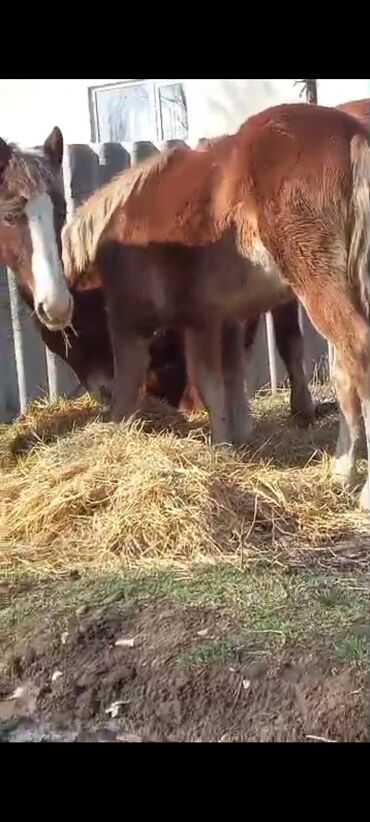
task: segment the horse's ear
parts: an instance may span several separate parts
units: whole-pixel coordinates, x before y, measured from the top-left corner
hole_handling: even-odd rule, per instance
[[[2,176],[8,164],[12,154],[12,150],[10,146],[0,137],[0,181],[1,183]]]
[[[58,127],[54,127],[52,131],[44,143],[43,149],[51,164],[55,169],[59,170],[62,163],[63,157],[64,144],[62,132]]]

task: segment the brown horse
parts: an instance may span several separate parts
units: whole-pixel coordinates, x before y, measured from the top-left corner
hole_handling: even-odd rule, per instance
[[[60,234],[65,215],[65,205],[61,185],[61,165],[63,153],[63,139],[60,130],[55,128],[40,150],[25,151],[0,139],[0,262],[10,267],[15,273],[18,283],[26,285],[32,295],[35,312],[41,322],[51,330],[66,327],[72,320],[73,300],[63,276],[61,261],[61,245]]]
[[[311,398],[306,379],[304,365],[304,341],[299,322],[298,302],[294,299],[283,305],[272,310],[272,315],[276,342],[279,353],[287,369],[291,388],[291,411],[300,425],[306,425],[313,420],[314,412]],[[349,102],[337,106],[338,109],[344,111],[358,119],[368,130],[370,125],[370,98]],[[246,323],[245,340],[246,354],[249,359],[261,317],[261,314],[250,317]],[[202,404],[194,385],[188,385],[186,391],[186,408],[200,408]],[[197,146],[198,150],[206,150],[219,142],[229,135],[222,135],[221,137],[200,139]]]
[[[63,157],[63,137],[59,129],[55,128],[41,149],[22,152],[16,147],[0,139],[0,263],[9,266],[16,274],[18,290],[26,305],[35,309],[33,321],[47,348],[59,356],[72,368],[83,387],[105,400],[109,398],[113,376],[113,355],[108,326],[103,292],[101,288],[82,292],[69,291],[61,272],[61,234],[66,215],[66,205],[60,173]],[[151,361],[146,382],[147,393],[158,396],[176,406],[180,403],[186,382],[183,344],[177,332],[169,330],[156,334],[152,342]],[[60,331],[70,321],[74,327],[67,344],[65,334]]]
[[[313,421],[315,414],[314,408],[306,377],[304,363],[304,341],[300,326],[298,302],[294,299],[272,308],[271,312],[272,316],[276,343],[281,359],[286,367],[290,383],[290,400],[291,412],[298,424],[305,427]],[[261,317],[261,313],[249,316],[245,323],[245,331],[244,342],[246,353],[246,363],[250,360],[257,332]],[[183,400],[183,404],[188,410],[202,408],[202,403],[195,386],[188,383]],[[197,150],[206,150],[216,145],[228,136],[227,134],[214,138],[203,138],[198,141]],[[192,372],[192,365],[188,356],[188,372]],[[240,259],[240,265],[247,267],[248,263]]]
[[[198,386],[209,413],[214,442],[241,442],[249,431],[243,388],[243,317],[292,299],[292,292],[301,301],[317,330],[333,344],[336,354],[337,391],[342,413],[337,456],[338,474],[348,482],[353,480],[362,409],[366,430],[370,467],[370,328],[369,324],[370,282],[367,260],[370,243],[370,155],[366,127],[343,111],[298,103],[273,107],[249,119],[236,134],[203,152],[177,149],[127,171],[90,197],[64,232],[63,253],[67,279],[76,286],[87,287],[90,282],[102,281],[105,290],[115,359],[113,420],[130,416],[136,406],[137,394],[148,362],[150,337],[157,326],[185,327]],[[370,509],[369,476],[360,498],[363,507]],[[248,260],[248,272],[241,273],[240,256]],[[220,345],[221,327],[225,329],[224,345]]]

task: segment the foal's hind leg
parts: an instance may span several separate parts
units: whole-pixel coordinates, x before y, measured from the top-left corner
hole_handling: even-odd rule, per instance
[[[139,335],[134,332],[125,331],[119,335],[119,339],[115,340],[114,349],[115,368],[111,414],[112,421],[119,422],[130,417],[136,411],[139,390],[144,381],[146,371],[149,361],[149,350],[150,340]]]
[[[352,380],[341,364],[340,355],[335,351],[334,366],[334,380],[337,394],[340,405],[340,427],[333,469],[333,477],[350,490],[356,483],[356,461],[358,454],[362,425],[361,402]]]
[[[368,463],[368,476],[360,496],[360,507],[366,510],[370,511],[370,389],[369,391],[369,397],[364,401],[362,405],[366,436]]]
[[[275,308],[272,312],[277,348],[287,370],[290,383],[291,395],[290,400],[291,412],[295,417],[299,426],[306,427],[313,421],[315,416],[314,407],[308,385],[304,365],[304,342],[299,323],[299,313],[298,302],[294,300]]]
[[[353,327],[349,329],[348,347],[346,352],[341,349],[339,353],[339,360],[342,379],[345,374],[348,381],[348,388],[343,391],[343,385],[339,390],[339,400],[343,417],[341,423],[337,448],[337,454],[336,471],[343,469],[347,462],[347,473],[349,481],[355,482],[355,462],[357,454],[359,435],[359,409],[358,400],[360,400],[366,435],[368,468],[367,479],[360,496],[360,507],[370,511],[370,325],[361,317],[359,322]],[[357,352],[356,358],[352,359],[353,352],[349,350],[353,340],[352,333],[356,334]],[[343,447],[343,442],[347,447],[347,452]]]
[[[212,440],[212,444],[231,443],[231,429],[226,400],[226,395],[222,369],[221,330],[220,322],[202,328],[194,329],[187,329],[185,334],[186,356],[188,368],[188,375],[190,382],[195,384],[209,415]]]
[[[233,444],[238,446],[247,442],[251,435],[253,427],[245,384],[246,359],[245,344],[245,328],[244,323],[236,322],[224,322],[222,330],[222,362],[227,406],[231,429],[230,433]]]
[[[302,296],[310,318],[321,334],[327,338],[335,348],[337,365],[341,378],[338,396],[343,416],[337,450],[338,460],[342,459],[337,465],[350,481],[354,476],[357,445],[357,413],[354,398],[356,393],[361,403],[366,433],[368,464],[368,477],[360,497],[360,504],[363,509],[370,510],[370,326],[354,305],[349,294],[345,292],[340,282],[335,284],[335,289],[326,289],[321,281],[319,294],[312,292]],[[344,473],[345,463],[347,467]]]

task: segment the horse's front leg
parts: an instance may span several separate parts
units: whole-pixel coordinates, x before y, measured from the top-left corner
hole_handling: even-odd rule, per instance
[[[304,341],[299,322],[299,311],[298,302],[294,300],[280,306],[275,307],[272,312],[276,342],[278,350],[287,370],[289,378],[291,391],[291,412],[300,427],[306,427],[314,421],[315,411],[304,366]]]
[[[236,322],[225,322],[222,327],[222,363],[227,406],[231,429],[230,433],[233,444],[238,446],[246,443],[250,438],[253,428],[245,382],[246,370],[245,339],[245,323],[234,321]]]
[[[185,334],[186,358],[189,371],[188,375],[189,381],[195,385],[209,414],[212,444],[232,443],[232,426],[229,414],[226,393],[226,389],[223,376],[221,341],[221,323],[216,321],[206,326],[188,329]]]
[[[121,330],[119,334],[112,335],[112,339],[114,351],[114,377],[110,418],[114,423],[129,419],[137,408],[137,404],[139,391],[144,381],[150,355],[149,351],[150,339],[144,337],[129,329]]]

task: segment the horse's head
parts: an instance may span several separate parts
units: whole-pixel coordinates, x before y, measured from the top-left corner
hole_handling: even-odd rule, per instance
[[[65,217],[66,209],[61,177],[61,168],[63,156],[63,138],[59,128],[54,128],[41,149],[23,151],[13,144],[9,144],[0,138],[0,261],[9,266],[15,274],[20,285],[29,289],[32,293],[35,311],[41,322],[51,330],[62,329],[71,323],[73,308],[73,300],[64,278],[61,260],[61,232]]]
[[[49,337],[59,338],[59,350],[54,349],[73,369],[82,385],[104,403],[109,402],[111,398],[114,373],[114,362],[103,290],[100,288],[74,293],[74,309],[73,323],[77,336],[70,333],[67,351],[60,334],[49,334]]]

